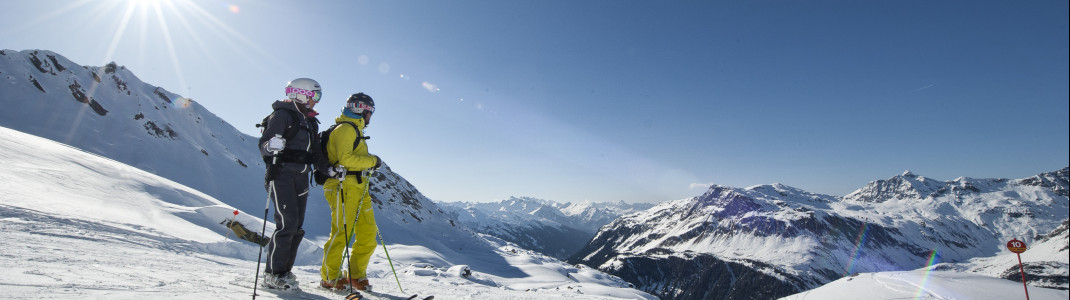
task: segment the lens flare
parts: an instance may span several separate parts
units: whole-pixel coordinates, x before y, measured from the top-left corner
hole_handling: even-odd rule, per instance
[[[868,223],[863,223],[863,224],[859,231],[855,244],[855,249],[854,253],[851,257],[849,262],[845,270],[844,276],[848,276],[852,273],[854,265],[860,254],[868,235]]]
[[[228,8],[232,13],[237,14],[240,12],[240,7],[239,7],[236,5],[229,5]]]
[[[933,249],[929,257],[926,265],[926,269],[922,278],[922,281],[918,287],[918,291],[914,299],[922,299],[922,297],[925,293],[928,281],[930,277],[930,273],[932,270],[932,266],[938,263],[939,257],[939,253],[937,249]]]
[[[426,90],[433,93],[440,91],[440,89],[434,84],[425,81],[420,85]]]
[[[179,97],[174,100],[173,105],[177,108],[186,108],[190,107],[191,103],[194,100],[187,98],[183,97]]]

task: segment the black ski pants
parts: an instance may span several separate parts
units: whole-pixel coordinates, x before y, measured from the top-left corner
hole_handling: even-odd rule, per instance
[[[290,272],[294,265],[299,246],[305,233],[302,228],[304,219],[309,188],[308,173],[288,172],[283,170],[274,181],[267,181],[266,186],[269,199],[275,207],[274,219],[276,228],[267,247],[267,259],[266,272],[279,275]]]

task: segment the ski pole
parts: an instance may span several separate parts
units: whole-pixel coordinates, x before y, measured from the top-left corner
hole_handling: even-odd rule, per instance
[[[383,246],[384,252],[386,255],[393,274],[398,285],[399,289],[400,292],[404,294],[406,292],[404,292],[397,275],[391,259],[387,250],[386,244],[382,237],[381,231],[376,228],[379,239]]]
[[[342,200],[342,206],[341,213],[342,211],[343,228],[345,235],[345,250],[342,259],[347,262],[347,266],[346,280],[349,280],[352,275],[352,268],[350,250],[350,232],[347,223],[348,218],[345,214],[347,210],[345,207],[346,205],[345,194],[343,185],[346,175],[344,172],[339,180],[339,193]],[[352,284],[348,282],[350,287],[350,292],[353,292]],[[359,204],[358,206],[358,218],[359,216]]]
[[[400,292],[405,293],[401,285],[397,275],[388,251],[386,245],[385,241],[382,236],[381,232],[376,225],[376,233],[382,245],[384,250],[384,254],[385,254],[387,258],[396,282],[398,285]],[[374,170],[368,170],[368,182],[365,188],[365,193],[366,193],[371,184],[372,174],[374,174]]]
[[[351,241],[348,235],[346,242],[347,248],[346,252],[349,280],[353,279],[352,264],[352,256],[349,252],[350,243],[355,242],[355,232],[353,236],[354,241]],[[361,212],[363,204],[363,199],[367,194],[367,183],[362,191],[362,195],[358,199],[358,203],[356,213],[354,219],[354,226],[358,223]],[[352,282],[350,282],[350,292],[355,292]],[[346,233],[349,234],[348,228]]]
[[[265,202],[265,209],[261,233],[266,236],[266,220],[270,205],[270,201],[275,190],[275,178],[270,178],[268,195]],[[258,258],[257,267],[254,279],[254,289],[252,299],[255,299],[257,295],[256,292],[258,283],[260,266],[260,262],[262,258],[264,244],[261,244],[258,254]],[[276,165],[279,151],[277,150],[273,152],[272,164],[269,168]],[[275,138],[282,138],[282,134],[276,134]]]

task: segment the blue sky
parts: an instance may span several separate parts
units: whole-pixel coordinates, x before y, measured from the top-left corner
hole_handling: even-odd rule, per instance
[[[817,193],[844,195],[868,183],[908,171],[946,181],[962,176],[1021,178],[1070,166],[1068,7],[1067,1],[385,1],[121,0],[68,1],[5,1],[0,12],[0,49],[51,49],[83,65],[100,65],[116,60],[145,81],[194,99],[244,132],[258,135],[253,125],[269,112],[271,101],[282,98],[286,81],[308,76],[322,83],[326,99],[316,107],[329,122],[352,92],[366,92],[376,100],[378,110],[369,129],[370,149],[430,198],[445,201],[492,201],[518,195],[558,201],[602,201],[655,202],[701,195],[708,183],[741,187],[779,182]]]

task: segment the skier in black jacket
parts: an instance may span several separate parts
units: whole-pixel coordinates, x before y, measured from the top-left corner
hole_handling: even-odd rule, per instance
[[[276,228],[267,246],[267,260],[264,278],[264,286],[279,289],[298,289],[296,277],[291,271],[295,261],[299,246],[305,233],[302,228],[306,207],[309,188],[309,173],[314,166],[333,176],[333,171],[319,146],[317,114],[313,108],[320,99],[322,94],[320,86],[314,79],[298,78],[288,83],[286,90],[287,99],[274,102],[272,106],[274,111],[266,120],[259,144],[261,153],[268,164],[265,178],[268,197],[275,207],[274,217]]]

